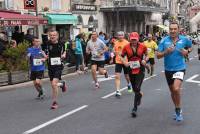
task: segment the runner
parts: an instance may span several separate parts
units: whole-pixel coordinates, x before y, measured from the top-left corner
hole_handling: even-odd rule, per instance
[[[146,62],[148,61],[147,50],[146,46],[142,43],[139,42],[139,36],[137,32],[132,32],[129,37],[130,41],[130,43],[124,47],[123,51],[121,56],[123,57],[127,56],[128,60],[128,63],[125,58],[122,60],[124,65],[128,67],[130,67],[129,76],[131,82],[132,88],[135,94],[134,101],[134,106],[132,110],[132,117],[136,117],[137,115],[137,111],[138,107],[141,103],[141,99],[143,94],[141,91],[141,86],[144,79],[145,73],[145,66],[147,66]]]
[[[130,43],[124,38],[124,32],[121,31],[117,33],[118,35],[118,41],[115,42],[114,48],[114,52],[116,57],[115,58],[115,79],[116,93],[116,97],[120,97],[121,96],[120,87],[120,79],[121,79],[120,77],[122,69],[123,69],[125,78],[127,82],[128,92],[132,93],[132,90],[129,77],[129,72],[128,67],[125,67],[125,66],[121,60],[121,54],[124,47]],[[126,61],[128,61],[127,58]]]
[[[105,61],[104,52],[107,51],[107,48],[105,44],[99,39],[98,40],[97,32],[92,32],[92,36],[90,41],[87,44],[86,50],[87,54],[90,54],[90,52],[92,56],[91,57],[91,63],[92,77],[95,83],[95,88],[99,88],[100,87],[98,82],[97,80],[97,76],[96,71],[98,68],[99,74],[104,75],[105,75],[106,78],[108,78],[108,74],[105,68],[104,67]]]
[[[63,69],[63,65],[62,61],[66,56],[65,45],[58,41],[58,32],[56,31],[50,31],[49,34],[50,39],[48,43],[48,70],[51,84],[52,88],[52,94],[53,102],[51,108],[52,109],[57,109],[58,107],[57,99],[58,95],[58,87],[62,88],[62,92],[66,92],[67,89],[65,81],[58,82],[61,80],[62,71]]]
[[[191,49],[192,43],[189,39],[184,36],[178,34],[179,30],[179,26],[177,22],[171,22],[169,26],[169,29],[170,35],[164,38],[160,43],[158,48],[157,57],[159,59],[164,57],[164,62],[165,74],[168,85],[171,93],[171,97],[173,102],[175,106],[175,114],[174,119],[177,121],[182,121],[183,119],[182,111],[181,106],[181,87],[185,73],[186,67],[184,56],[186,56],[189,52],[188,50],[184,49],[186,47]]]
[[[27,53],[28,53],[27,55],[29,60],[31,73],[30,75],[30,79],[33,80],[34,87],[35,87],[38,93],[37,99],[43,99],[44,97],[44,92],[42,86],[42,82],[41,80],[43,77],[44,76],[45,64],[44,64],[47,58],[47,57],[44,51],[42,51],[41,46],[40,48],[41,43],[39,39],[37,37],[33,37],[32,40],[32,47],[27,49]]]
[[[145,46],[147,47],[149,60],[148,62],[150,63],[150,67],[151,67],[150,71],[150,75],[152,76],[154,72],[154,67],[155,61],[154,56],[155,58],[155,51],[156,51],[158,47],[156,43],[156,42],[153,41],[152,34],[148,34],[148,40],[144,42]]]

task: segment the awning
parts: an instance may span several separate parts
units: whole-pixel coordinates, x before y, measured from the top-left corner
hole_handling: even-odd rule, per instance
[[[26,14],[21,14],[16,12],[6,11],[0,11],[0,26],[12,26],[27,25],[35,25],[44,24],[48,24],[48,20],[44,18],[38,16],[34,16]]]
[[[158,27],[162,29],[162,30],[169,31],[169,27],[164,25],[155,25]]]
[[[51,24],[70,24],[75,25],[79,22],[78,21],[77,17],[71,14],[46,14],[46,16],[48,19],[48,23]]]

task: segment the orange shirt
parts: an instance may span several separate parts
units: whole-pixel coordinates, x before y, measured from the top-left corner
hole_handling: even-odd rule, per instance
[[[119,55],[121,55],[122,51],[125,46],[129,44],[129,42],[125,39],[121,40],[123,41],[118,41],[114,42],[114,50],[116,54],[115,62],[118,64],[123,64]]]

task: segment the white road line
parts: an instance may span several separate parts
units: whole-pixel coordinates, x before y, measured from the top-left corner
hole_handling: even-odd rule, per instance
[[[163,70],[160,72],[164,73],[166,71]]]
[[[113,92],[103,97],[100,98],[105,99],[106,99],[116,94],[114,93],[116,92]],[[144,79],[144,81],[145,81],[157,76],[156,74],[154,75],[153,75]],[[123,87],[125,88],[120,89],[121,92],[127,89],[127,87]]]
[[[151,76],[144,79],[144,81],[145,81],[152,78],[157,76],[157,74],[155,74]]]
[[[193,60],[195,58],[189,58],[189,60]]]
[[[103,97],[102,98],[102,99],[106,99],[116,94],[115,93],[114,91],[113,93],[111,93]],[[127,87],[123,87],[125,88],[120,89],[121,92],[127,89]]]
[[[157,91],[161,91],[163,89],[154,89]]]
[[[58,121],[62,119],[75,113],[88,107],[88,105],[83,105],[85,106],[82,106],[67,113],[60,116],[45,123],[33,128],[34,129],[31,129],[23,133],[24,134],[30,134],[39,130],[45,127]]]
[[[197,55],[193,57],[197,58],[199,56]]]
[[[194,80],[195,78],[199,77],[199,74],[197,74],[187,79],[186,82],[188,82],[200,84],[200,81]]]

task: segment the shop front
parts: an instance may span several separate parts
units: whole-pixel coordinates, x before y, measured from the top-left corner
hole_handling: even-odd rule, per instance
[[[59,32],[59,36],[60,40],[64,40],[73,39],[74,35],[73,29],[76,25],[78,21],[76,16],[75,16],[71,14],[46,14],[46,16],[45,16],[48,20],[48,25],[47,25],[44,27],[50,30],[51,29],[57,30]]]
[[[38,30],[38,26],[44,25],[48,24],[48,20],[44,18],[38,16],[34,16],[26,14],[22,14],[17,12],[1,10],[0,13],[0,28],[2,33],[2,31],[7,34],[8,38],[8,40],[11,40],[13,35],[13,33],[15,33],[17,32],[21,34],[21,36],[23,36],[25,31],[23,30],[25,26],[26,27],[32,27],[34,31],[35,36],[36,35],[38,34],[36,30],[37,28]],[[17,29],[18,31],[15,30]]]

